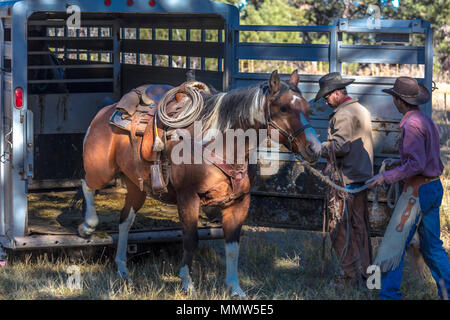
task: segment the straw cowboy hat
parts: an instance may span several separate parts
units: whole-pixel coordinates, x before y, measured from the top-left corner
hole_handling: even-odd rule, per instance
[[[316,101],[325,96],[332,91],[344,88],[355,81],[355,79],[343,79],[340,73],[338,72],[335,72],[327,74],[319,79],[319,83],[320,89],[316,96],[314,101]]]
[[[414,105],[420,105],[425,103],[429,101],[431,97],[430,93],[426,87],[418,83],[416,79],[409,77],[400,77],[396,79],[396,80],[393,88],[387,89],[383,89],[382,91],[391,95],[399,98],[409,104]]]

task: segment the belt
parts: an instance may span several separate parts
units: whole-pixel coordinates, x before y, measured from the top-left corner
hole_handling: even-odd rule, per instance
[[[440,176],[436,176],[438,177],[425,177],[425,179],[427,183],[435,181],[440,179]]]

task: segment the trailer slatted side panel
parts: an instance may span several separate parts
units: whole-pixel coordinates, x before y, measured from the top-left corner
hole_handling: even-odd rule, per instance
[[[145,22],[145,26],[135,27],[136,23],[131,21],[122,26],[120,43],[122,70],[122,87],[125,92],[144,83],[161,83],[173,85],[178,85],[186,80],[186,72],[194,69],[196,79],[210,84],[219,90],[224,89],[223,76],[223,69],[225,54],[225,45],[223,41],[225,29],[225,22],[221,17],[199,16],[191,21],[174,17],[163,17],[153,16]]]
[[[326,139],[329,116],[332,110],[321,99],[315,104],[314,99],[319,89],[318,81],[323,74],[330,72],[342,72],[342,63],[380,63],[414,65],[423,65],[425,70],[423,77],[417,79],[431,91],[432,77],[432,37],[429,23],[422,20],[381,20],[381,29],[370,29],[364,20],[354,20],[340,19],[335,26],[264,26],[240,25],[233,29],[236,60],[232,75],[234,87],[245,87],[268,79],[269,73],[242,71],[242,62],[255,61],[321,61],[329,64],[329,69],[321,75],[301,74],[299,86],[304,96],[311,104],[311,123],[322,142]],[[268,225],[290,226],[310,230],[322,230],[322,213],[325,194],[325,185],[316,178],[303,170],[295,161],[294,157],[282,145],[278,155],[261,153],[266,165],[270,165],[272,159],[280,158],[281,162],[277,173],[270,176],[258,175],[252,190],[253,197],[250,218],[254,223]],[[382,89],[392,87],[395,77],[378,77],[348,76],[357,80],[347,88],[350,97],[356,97],[371,112],[372,120],[375,160],[375,173],[384,157],[397,157],[398,143],[400,133],[399,122],[402,116],[393,106],[391,96],[383,93]],[[285,32],[298,33],[319,32],[327,34],[329,44],[299,43],[273,43],[245,42],[239,39],[243,32],[258,34],[265,32],[281,33]],[[381,234],[389,219],[389,210],[386,204],[386,195],[381,194],[378,210],[371,215],[371,223],[375,233]],[[343,35],[352,33],[370,34],[375,43],[368,45],[343,43]],[[423,46],[411,45],[411,35],[423,35],[424,41]],[[431,101],[422,107],[427,114],[431,116]],[[368,199],[373,200],[374,195],[370,191]],[[381,39],[389,39],[384,43],[378,43]],[[283,75],[286,80],[289,75]],[[325,159],[321,159],[322,166]]]

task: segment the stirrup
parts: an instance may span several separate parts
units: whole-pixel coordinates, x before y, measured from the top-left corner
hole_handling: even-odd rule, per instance
[[[168,192],[167,187],[162,176],[160,163],[158,160],[158,162],[152,165],[151,166],[151,184],[152,192],[155,194],[159,194],[166,193]]]

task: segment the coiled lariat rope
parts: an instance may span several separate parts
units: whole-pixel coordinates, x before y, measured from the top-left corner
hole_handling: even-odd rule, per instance
[[[181,92],[187,94],[190,98],[190,102],[188,106],[182,110],[178,115],[171,116],[167,113],[167,109],[168,105],[171,101],[175,99],[177,93],[180,93],[180,87],[173,88],[166,93],[158,105],[158,116],[160,120],[165,126],[176,129],[181,128],[185,128],[191,125],[199,116],[202,110],[203,106],[203,98],[200,89],[194,86],[190,86],[189,84],[186,84]]]

